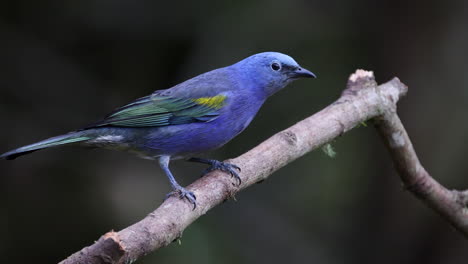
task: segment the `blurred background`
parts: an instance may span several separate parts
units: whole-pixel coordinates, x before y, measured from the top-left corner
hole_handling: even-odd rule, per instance
[[[255,146],[273,134],[290,126],[328,105],[338,98],[350,74],[358,68],[373,70],[379,82],[384,82],[397,75],[409,88],[409,93],[398,105],[400,114],[423,164],[436,179],[449,188],[468,189],[467,135],[468,87],[468,5],[466,1],[341,0],[313,1],[194,1],[183,3],[176,1],[124,1],[120,0],[42,1],[17,0],[0,2],[0,152],[73,130],[98,120],[113,109],[158,89],[166,88],[206,71],[231,64],[254,53],[265,51],[280,51],[293,56],[300,64],[316,73],[319,79],[298,81],[268,100],[248,129],[224,147],[208,156],[220,159],[235,157]],[[319,150],[308,154],[279,171],[266,181],[237,195],[237,202],[230,201],[217,207],[190,226],[184,233],[180,244],[174,243],[143,258],[137,263],[304,263],[466,263],[468,258],[468,242],[446,222],[403,189],[381,141],[373,128],[360,126],[332,143],[338,155],[332,160]],[[11,162],[0,161],[0,173],[3,198],[1,248],[9,263],[55,263],[96,240],[107,231],[121,229],[143,218],[160,204],[170,187],[157,164],[125,153],[69,147],[42,151]],[[179,161],[172,164],[174,174],[184,186],[197,179],[204,166]]]

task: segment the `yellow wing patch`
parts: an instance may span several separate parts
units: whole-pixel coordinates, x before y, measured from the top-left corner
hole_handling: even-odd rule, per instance
[[[228,98],[224,95],[217,95],[213,97],[205,97],[194,99],[193,100],[195,103],[206,106],[211,108],[218,109],[219,109],[224,106],[226,98]]]

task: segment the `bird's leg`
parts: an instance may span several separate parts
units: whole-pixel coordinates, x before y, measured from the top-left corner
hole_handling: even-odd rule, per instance
[[[220,170],[228,173],[238,181],[238,186],[242,183],[241,179],[237,171],[235,170],[241,171],[240,167],[234,164],[229,163],[225,163],[217,160],[200,158],[196,157],[191,158],[187,161],[208,164],[211,166],[202,173],[205,174],[215,170]]]
[[[166,197],[170,196],[177,193],[181,199],[187,199],[192,205],[193,203],[193,209],[197,208],[196,207],[196,197],[193,192],[191,192],[179,185],[172,174],[169,168],[169,166],[170,156],[164,155],[159,158],[159,162],[160,166],[165,173],[169,180],[173,190],[172,192],[167,194]]]

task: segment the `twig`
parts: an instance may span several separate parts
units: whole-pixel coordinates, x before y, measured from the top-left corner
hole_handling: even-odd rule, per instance
[[[408,137],[395,113],[396,103],[407,91],[407,87],[396,78],[378,87],[371,72],[359,70],[349,78],[347,88],[336,102],[319,112],[287,129],[276,134],[253,149],[237,158],[227,161],[242,167],[242,184],[238,187],[234,186],[231,178],[222,172],[213,172],[197,180],[188,187],[197,196],[197,207],[194,211],[190,204],[177,198],[169,198],[158,208],[142,220],[118,232],[110,232],[103,236],[95,243],[70,256],[60,263],[129,263],[159,248],[167,245],[182,235],[183,230],[195,220],[220,203],[234,196],[237,192],[269,177],[272,173],[296,159],[345,133],[361,123],[380,116],[377,127],[387,143],[404,182],[421,198],[446,217],[460,230],[466,234],[468,229],[466,216],[463,210],[468,198],[468,194],[448,191],[434,181],[422,168],[417,160]],[[430,186],[429,191],[423,189]]]
[[[404,127],[394,109],[388,109],[383,115],[377,118],[375,126],[385,143],[392,157],[394,165],[399,174],[402,181],[406,188],[418,198],[441,215],[468,239],[468,191],[464,191],[448,190],[429,175],[420,163],[407,133]]]

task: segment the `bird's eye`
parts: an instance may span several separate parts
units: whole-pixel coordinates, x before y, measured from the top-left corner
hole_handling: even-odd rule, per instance
[[[270,66],[272,70],[277,71],[281,70],[281,65],[280,63],[275,61],[276,62],[272,62]]]

